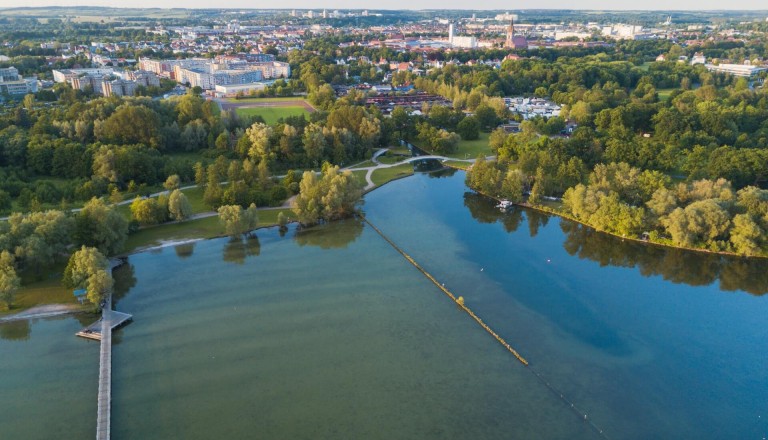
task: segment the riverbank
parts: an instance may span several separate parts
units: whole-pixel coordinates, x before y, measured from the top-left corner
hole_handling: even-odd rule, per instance
[[[767,255],[754,255],[748,256],[726,251],[714,251],[702,248],[693,248],[673,245],[669,243],[661,242],[650,238],[646,239],[640,238],[623,236],[618,234],[598,229],[592,225],[585,222],[559,210],[541,205],[535,205],[525,202],[514,203],[514,205],[554,215],[592,229],[597,232],[612,236],[619,239],[673,249],[695,252],[713,255],[718,255],[754,259],[768,259]],[[469,188],[475,192],[498,202],[502,199],[480,192],[473,188]]]
[[[0,324],[14,321],[41,318],[45,318],[57,316],[66,315],[77,313],[86,313],[92,308],[84,305],[68,304],[49,304],[47,305],[35,306],[25,310],[13,313],[9,315],[0,317]]]
[[[223,226],[219,224],[218,215],[213,211],[208,212],[195,213],[195,218],[181,222],[171,222],[144,228],[128,236],[124,250],[116,256],[126,256],[162,247],[173,246],[206,239],[222,238],[227,236]],[[82,310],[88,310],[87,306],[64,303],[65,300],[75,300],[67,296],[68,291],[57,283],[53,285],[48,277],[45,281],[31,283],[22,287],[17,294],[17,298],[22,297],[28,299],[10,311],[0,312],[0,323],[8,319],[26,319],[44,316],[27,316],[28,312],[47,307],[58,308],[62,311],[67,310],[71,307],[84,307]],[[288,219],[289,223],[297,221],[293,212],[287,205],[273,208],[263,208],[259,210],[259,222],[255,230],[277,226],[279,224],[277,218],[281,211]],[[413,173],[405,174],[385,172],[372,188],[365,190],[366,194],[390,182],[412,175]],[[81,310],[72,308],[72,311],[57,314],[74,313]],[[38,291],[45,291],[44,295],[38,295]],[[384,171],[390,171],[389,167],[384,167]],[[60,298],[56,301],[52,296]]]

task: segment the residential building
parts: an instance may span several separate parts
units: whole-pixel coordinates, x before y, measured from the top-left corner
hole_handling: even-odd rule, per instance
[[[256,82],[254,83],[235,84],[223,85],[216,85],[214,88],[216,95],[220,97],[232,97],[237,96],[237,94],[241,92],[245,95],[250,95],[254,91],[266,90],[266,84],[262,82]]]
[[[752,66],[747,64],[721,64],[717,65],[711,64],[705,64],[705,66],[709,71],[727,73],[741,77],[751,77],[763,71],[768,71],[767,67]]]
[[[0,94],[6,94],[14,96],[22,96],[31,93],[36,93],[38,90],[37,80],[34,78],[23,78],[15,67],[9,67],[7,68],[0,68]]]

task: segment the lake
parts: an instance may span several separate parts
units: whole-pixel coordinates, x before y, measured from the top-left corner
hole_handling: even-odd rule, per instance
[[[492,202],[467,191],[460,171],[400,179],[365,196],[365,216],[455,294],[531,363],[525,368],[367,225],[354,219],[304,231],[261,229],[251,239],[201,241],[133,255],[120,271],[115,308],[133,314],[135,322],[115,333],[112,432],[115,439],[148,438],[306,438],[458,438],[764,438],[768,429],[768,295],[768,262],[726,258],[625,242],[529,209],[500,213]],[[85,437],[95,430],[98,344],[73,337],[81,322],[71,317],[0,326],[0,424],[10,427],[11,438]]]

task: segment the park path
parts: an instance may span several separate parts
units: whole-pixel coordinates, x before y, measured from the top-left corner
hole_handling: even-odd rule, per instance
[[[433,159],[443,161],[449,161],[473,163],[476,159],[459,159],[436,155],[415,156],[393,164],[384,164],[379,162],[378,158],[389,150],[387,148],[383,148],[376,151],[372,157],[372,161],[376,164],[370,167],[355,167],[356,163],[342,170],[357,171],[366,170],[366,191],[376,187],[371,179],[373,172],[378,169],[390,168],[419,160]],[[146,198],[151,198],[158,197],[163,194],[169,195],[170,191],[164,190],[149,194]],[[284,204],[279,207],[269,208],[259,208],[262,209],[267,209],[290,208],[290,201],[294,198],[289,198]],[[134,199],[127,199],[114,204],[114,206],[120,206],[132,203]],[[190,217],[190,219],[203,218],[212,213],[206,213],[199,213]],[[180,190],[195,189],[198,185],[194,184],[179,187]],[[69,212],[80,212],[83,208],[74,208]],[[0,217],[0,221],[7,221],[9,216]],[[285,177],[284,175],[272,176],[276,178],[281,178]],[[494,158],[496,156],[487,156],[487,160]],[[224,185],[229,182],[225,181],[219,184]],[[201,214],[206,214],[199,217],[194,217]]]

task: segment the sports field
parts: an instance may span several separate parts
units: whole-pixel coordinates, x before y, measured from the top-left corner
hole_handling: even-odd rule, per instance
[[[265,123],[271,125],[276,123],[279,119],[291,116],[299,116],[304,115],[308,118],[309,113],[304,106],[297,106],[293,106],[255,107],[239,107],[236,111],[239,116],[246,116],[259,115],[264,119]]]

